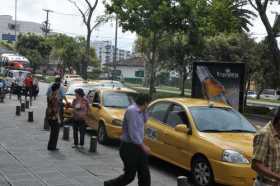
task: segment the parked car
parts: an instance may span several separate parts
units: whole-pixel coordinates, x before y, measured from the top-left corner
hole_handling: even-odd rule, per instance
[[[80,75],[72,74],[65,74],[63,78],[63,81],[62,81],[65,87],[69,87],[69,85],[71,82],[72,81],[83,81],[82,77]]]
[[[247,94],[247,98],[251,98],[256,99],[257,97],[257,95],[255,91],[248,91]]]
[[[279,90],[271,89],[264,89],[260,95],[260,98],[263,99],[278,100],[280,99],[280,92]]]
[[[255,177],[255,173],[251,168],[251,164],[253,149],[253,138],[256,130],[251,123],[238,112],[232,108],[222,103],[210,103],[206,100],[199,99],[177,98],[166,98],[157,100],[151,103],[148,108],[148,112],[150,117],[146,124],[145,133],[145,144],[150,147],[152,155],[192,172],[194,184],[198,186],[211,186],[217,183],[228,185],[243,186],[247,186],[252,185]]]
[[[102,85],[100,86],[106,87],[110,87],[114,88],[114,87],[118,88],[122,88],[125,87],[121,82],[112,80],[92,80],[94,81],[89,81],[89,83],[97,83]]]
[[[87,121],[87,125],[97,131],[98,142],[102,144],[106,144],[110,139],[119,139],[121,135],[122,131],[122,121],[125,112],[128,106],[134,104],[134,97],[136,96],[137,92],[131,89],[125,88],[101,88],[97,90],[90,91],[88,95],[88,99],[91,100],[92,105],[89,112]]]

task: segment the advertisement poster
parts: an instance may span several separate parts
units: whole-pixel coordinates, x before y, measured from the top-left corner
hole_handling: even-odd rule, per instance
[[[243,112],[244,96],[245,86],[244,82],[245,74],[245,63],[231,63],[209,62],[196,62],[193,64],[192,95],[193,98],[202,98],[207,99],[211,101],[216,101],[225,103],[242,112]]]

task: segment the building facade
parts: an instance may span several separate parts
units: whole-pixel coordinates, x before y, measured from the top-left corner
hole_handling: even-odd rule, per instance
[[[42,34],[42,29],[41,31],[42,24],[33,22],[25,21],[17,21],[16,26],[15,24],[15,20],[13,20],[13,17],[9,15],[0,15],[0,40],[7,40],[14,41],[15,39],[15,28],[17,33],[17,34],[24,33],[22,34],[29,33],[33,33]]]
[[[126,81],[137,82],[142,82],[144,78],[144,69],[145,63],[144,58],[140,57],[133,57],[131,58],[118,61],[117,60],[116,67],[116,72],[117,70],[120,78],[121,79]],[[105,63],[104,66],[108,67],[112,72],[113,69],[113,63]]]
[[[91,46],[95,48],[96,52],[97,59],[98,58],[101,62],[101,66],[102,66],[106,63],[111,63],[113,62],[114,54],[115,47],[113,46],[111,41],[95,41],[91,43]],[[117,49],[116,57],[116,61],[119,61],[131,58],[131,52],[126,50],[121,49]]]

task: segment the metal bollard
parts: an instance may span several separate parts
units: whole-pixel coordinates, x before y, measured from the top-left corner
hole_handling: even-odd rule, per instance
[[[21,103],[21,112],[25,112],[25,103]]]
[[[89,152],[96,152],[97,150],[97,140],[96,136],[92,136],[90,140],[90,145]]]
[[[29,101],[25,101],[27,102],[25,104],[27,105],[25,105],[27,110],[28,108],[29,110]]]
[[[21,106],[16,106],[16,116],[20,116],[21,110]]]
[[[29,111],[28,114],[28,122],[33,122],[34,121],[33,116],[33,111]]]
[[[177,186],[189,186],[188,179],[186,176],[181,176],[177,177]]]
[[[61,139],[68,141],[69,140],[70,126],[66,125],[64,126],[63,127],[63,138]]]

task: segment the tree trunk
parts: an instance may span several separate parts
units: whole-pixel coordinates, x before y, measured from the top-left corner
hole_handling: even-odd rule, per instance
[[[280,64],[280,52],[277,41],[276,37],[276,33],[273,30],[272,26],[271,26],[267,16],[266,14],[266,10],[264,10],[263,5],[258,1],[256,1],[257,6],[258,8],[258,12],[263,23],[265,27],[267,32],[267,36],[269,47],[270,48],[273,59],[273,63],[275,67],[274,76],[273,83],[274,81],[274,88],[278,87],[280,84],[279,76]]]
[[[152,49],[151,53],[152,51],[152,57],[150,61],[151,66],[150,67],[150,78],[149,91],[149,95],[152,99],[153,97],[154,92],[155,94],[155,63],[156,59],[157,45],[157,38],[156,33],[153,33],[153,38]]]
[[[148,87],[149,85],[149,81],[150,77],[149,79],[150,75],[150,66],[149,62],[146,62],[145,60],[145,63],[144,72],[145,70],[144,75],[144,80],[143,85],[144,87]]]
[[[183,70],[182,77],[181,92],[181,96],[185,96],[185,83],[187,76],[187,72],[185,68]]]
[[[87,29],[89,29],[87,34],[86,45],[86,53],[85,60],[83,60],[82,64],[82,68],[81,73],[82,71],[82,76],[86,81],[88,77],[87,75],[87,71],[88,65],[90,61],[90,41],[91,33],[90,28]]]
[[[246,90],[245,89],[246,93],[245,91],[244,105],[246,106],[247,104],[247,100],[248,92],[250,88],[251,82],[250,78],[251,79],[248,75],[248,80]]]
[[[155,92],[155,72],[154,65],[155,59],[152,59],[150,63],[151,63],[151,70],[150,75],[149,90],[149,95],[152,99]],[[153,55],[155,55],[154,53]]]

